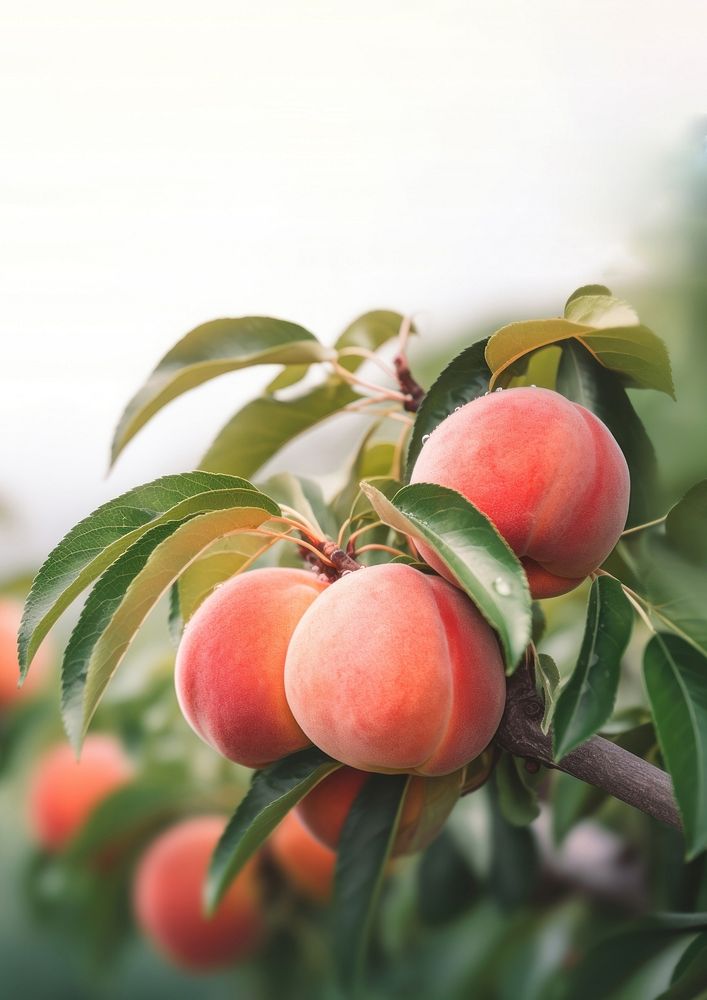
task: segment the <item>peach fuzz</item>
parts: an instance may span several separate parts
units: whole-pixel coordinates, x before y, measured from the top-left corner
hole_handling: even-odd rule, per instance
[[[336,853],[321,843],[307,828],[295,810],[288,813],[272,834],[268,842],[269,849],[278,866],[294,888],[312,902],[323,904],[328,903],[332,895],[336,857]]]
[[[426,848],[437,836],[460,796],[463,771],[457,771],[450,775],[436,778],[412,777],[409,784],[391,856],[411,854]],[[337,850],[343,827],[353,804],[371,773],[343,767],[324,778],[298,805],[296,811],[311,833],[331,849]]]
[[[295,720],[285,697],[283,676],[286,653],[292,633],[303,614],[327,586],[308,571],[285,568],[262,568],[234,577],[212,593],[197,610],[186,626],[176,658],[175,682],[179,704],[186,719],[198,735],[229,760],[254,768],[261,767],[308,745],[309,741]]]
[[[587,409],[550,390],[532,387],[519,387],[490,393],[465,405],[445,419],[427,439],[412,471],[411,483],[428,482],[451,488],[462,494],[489,518],[520,559],[526,571],[532,595],[539,599],[569,592],[601,565],[621,536],[628,510],[630,487],[628,467],[619,446],[605,425]],[[419,551],[430,565],[449,579],[449,572],[427,545],[419,544]]]
[[[38,842],[47,850],[53,852],[60,851],[82,827],[98,804],[113,792],[131,780],[134,772],[133,767],[118,741],[108,735],[91,735],[85,740],[80,759],[76,759],[73,750],[66,744],[57,745],[42,756],[36,766],[30,787],[29,808],[30,825]]]
[[[212,918],[206,916],[203,903],[203,889],[210,859],[226,823],[224,817],[208,815],[184,820],[161,834],[148,848],[138,864],[133,885],[133,906],[138,925],[157,950],[179,967],[196,971],[207,971],[225,966],[255,953],[264,936],[264,924],[255,858],[249,861],[231,884]]]
[[[10,707],[17,701],[29,697],[41,687],[45,679],[52,654],[50,645],[45,641],[38,650],[22,687],[18,687],[19,671],[17,648],[17,637],[22,615],[22,605],[16,600],[3,597],[0,600],[0,710]]]
[[[457,771],[482,751],[492,738],[503,714],[505,695],[504,668],[496,636],[469,599],[450,583],[402,564],[385,564],[358,570],[332,584],[303,616],[292,636],[285,666],[285,689],[293,714],[311,741],[335,759],[360,770],[443,775]]]

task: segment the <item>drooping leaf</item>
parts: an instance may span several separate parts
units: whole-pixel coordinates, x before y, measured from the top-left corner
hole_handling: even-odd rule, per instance
[[[692,487],[678,503],[669,511],[665,524],[666,538],[676,552],[689,561],[703,568],[707,562],[707,480],[703,480]]]
[[[335,874],[333,912],[334,953],[341,980],[346,987],[355,987],[361,976],[374,913],[381,891],[385,868],[391,852],[410,779],[409,775],[392,775],[374,774],[364,785],[350,810],[343,828],[339,844]]]
[[[632,923],[619,933],[610,933],[590,949],[573,969],[565,996],[569,1000],[595,1000],[600,997],[604,1000],[619,1000],[624,991],[656,955],[680,940],[680,935],[684,936],[686,941],[689,933],[707,927],[707,914],[666,914],[655,915]]]
[[[688,857],[694,857],[707,847],[707,659],[678,636],[659,632],[649,642],[644,655],[644,675],[662,754],[672,777],[677,801],[683,819]]]
[[[618,581],[608,576],[601,576],[594,580],[591,586],[585,631],[579,656],[571,677],[560,693],[555,709],[553,723],[553,746],[556,759],[561,758],[595,734],[612,713],[618,687],[621,660],[629,640],[633,623],[633,611]]]
[[[332,378],[292,399],[282,400],[269,396],[260,397],[248,403],[233,416],[221,430],[201,461],[200,468],[212,472],[232,472],[237,469],[244,471],[233,474],[253,475],[286,444],[328,418],[359,398],[358,394],[347,384]]]
[[[261,484],[263,491],[280,504],[287,504],[308,520],[320,535],[332,536],[336,534],[337,526],[318,483],[311,479],[296,476],[286,472],[271,476]]]
[[[217,586],[250,565],[255,558],[277,543],[275,539],[266,539],[256,536],[244,534],[238,534],[217,540],[183,571],[175,585],[177,597],[181,632],[181,625],[186,624],[201,604]]]
[[[669,989],[660,995],[656,1000],[704,1000],[707,996],[707,932],[703,931],[689,945],[675,968]]]
[[[560,679],[560,672],[554,660],[547,654],[541,653],[537,655],[535,666],[536,670],[536,677],[539,682],[543,694],[544,706],[544,712],[541,724],[541,730],[546,736],[549,731],[555,711]]]
[[[582,294],[574,294],[565,305],[564,318],[576,323],[588,325],[597,328],[608,328],[638,325],[640,321],[636,312],[630,304],[617,298],[605,289],[592,291],[584,289]]]
[[[441,422],[457,408],[484,394],[488,389],[491,372],[486,361],[485,352],[488,338],[475,343],[460,353],[440,374],[425,396],[416,416],[407,456],[407,474],[408,478],[427,436],[432,433]]]
[[[293,754],[261,770],[254,773],[249,791],[230,820],[212,856],[205,889],[206,906],[209,912],[214,911],[231,883],[245,863],[255,852],[284,817],[318,782],[341,765],[314,746]]]
[[[374,352],[398,334],[404,317],[395,311],[385,310],[374,310],[360,316],[349,324],[333,345],[335,351],[353,347],[362,348]],[[307,374],[310,365],[293,365],[284,368],[268,386],[266,392],[271,394],[296,384]],[[350,372],[354,372],[364,363],[365,359],[355,355],[345,355],[339,359],[339,363]]]
[[[617,441],[626,459],[629,470],[631,486],[630,501],[627,523],[629,527],[647,522],[662,512],[663,506],[659,489],[656,457],[652,444],[617,375],[603,366],[579,342],[567,341],[563,346],[557,377],[557,391],[593,412],[609,429]]]
[[[441,559],[498,634],[508,670],[513,671],[529,640],[531,628],[531,603],[526,576],[517,558],[489,520],[460,494],[448,488],[422,483],[405,486],[390,501],[371,484],[365,483],[362,488],[381,519],[395,529],[429,545]]]
[[[498,792],[498,806],[506,821],[513,826],[528,826],[541,812],[538,797],[532,777],[525,769],[525,761],[514,757],[510,754],[504,752],[499,759],[494,773]]]
[[[496,781],[492,780],[487,784],[491,807],[491,853],[490,886],[491,893],[504,909],[512,909],[528,900],[536,884],[539,866],[538,850],[532,831],[526,826],[512,825],[505,817],[500,807],[498,790]]]
[[[67,646],[62,667],[62,712],[67,733],[73,745],[78,748],[103,693],[139,628],[149,613],[185,567],[216,539],[233,532],[256,528],[280,510],[269,498],[250,490],[226,491],[223,509],[157,525],[147,532],[104,572],[89,596]]]
[[[599,328],[558,318],[513,323],[502,328],[491,336],[486,347],[485,357],[492,374],[490,384],[492,388],[507,385],[515,372],[514,366],[530,353],[548,345],[574,339],[592,353],[596,360],[621,376],[623,384],[640,388],[654,388],[675,397],[669,360],[664,343],[649,329],[641,325],[635,325]]]
[[[459,850],[454,839],[445,828],[423,854],[418,870],[418,905],[422,922],[434,926],[446,924],[474,905],[478,892],[478,885],[469,865]]]
[[[125,446],[153,415],[168,403],[183,393],[221,374],[260,364],[298,364],[325,360],[332,356],[331,349],[324,347],[309,331],[298,325],[282,320],[258,316],[215,320],[199,326],[187,334],[163,357],[146,382],[128,404],[118,424],[112,444],[111,461],[114,462]]]
[[[389,310],[373,310],[362,315],[350,323],[337,340],[334,346],[338,352],[347,348],[361,348],[371,351],[375,351],[388,342],[398,336],[404,317],[400,313]],[[363,359],[353,355],[339,358],[339,363],[349,371],[356,371],[363,363]],[[414,324],[411,328],[411,333],[416,333]]]
[[[222,498],[218,491],[238,489],[256,489],[246,479],[200,472],[167,476],[133,489],[100,507],[72,529],[52,551],[36,576],[26,603],[19,639],[19,659],[24,676],[37,649],[50,628],[78,595],[146,531],[160,523],[181,519],[191,514],[219,508]]]
[[[565,304],[564,311],[565,318],[567,315],[567,311],[569,306],[575,299],[586,296],[598,295],[601,296],[611,296],[612,294],[609,288],[600,284],[589,284],[578,288],[569,296]]]

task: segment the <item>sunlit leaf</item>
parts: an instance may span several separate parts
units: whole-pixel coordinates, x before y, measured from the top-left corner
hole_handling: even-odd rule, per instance
[[[19,639],[20,662],[24,675],[43,638],[62,613],[80,593],[146,531],[158,524],[181,519],[191,514],[219,508],[224,495],[218,491],[233,489],[256,489],[248,481],[235,477],[198,472],[167,476],[136,488],[103,505],[74,527],[51,552],[36,576],[26,603]]]
[[[565,305],[564,318],[576,323],[588,325],[596,328],[619,327],[633,325],[638,325],[640,321],[636,312],[630,304],[612,295],[605,289],[592,291],[590,285],[588,289],[578,290],[584,294],[574,294]]]
[[[514,366],[532,351],[573,338],[588,350],[602,365],[620,374],[625,385],[643,388],[654,388],[674,396],[671,369],[665,345],[652,331],[641,325],[635,325],[599,328],[558,318],[513,323],[500,329],[489,338],[485,353],[486,361],[492,373],[490,387],[507,385],[514,373]]]
[[[406,486],[390,501],[371,484],[363,483],[362,489],[384,523],[432,547],[498,634],[509,671],[515,667],[529,641],[531,626],[531,603],[526,576],[517,558],[489,520],[460,494],[444,487],[421,483]]]
[[[213,472],[231,472],[235,474],[251,476],[288,443],[361,397],[348,385],[333,378],[293,399],[283,400],[268,396],[260,397],[248,403],[234,415],[219,433],[199,464],[202,469]]]
[[[542,690],[544,703],[544,712],[541,724],[541,730],[546,736],[549,731],[554,714],[560,682],[560,672],[554,660],[548,654],[540,653],[535,660],[536,676]]]
[[[326,360],[332,353],[330,349],[323,346],[309,331],[298,325],[278,319],[257,316],[214,320],[199,326],[186,335],[163,357],[146,382],[126,407],[114,435],[111,456],[112,463],[131,439],[153,415],[177,396],[219,375],[258,364],[300,364],[306,362]]]
[[[223,509],[157,525],[147,532],[104,572],[89,596],[66,649],[62,669],[62,711],[67,733],[74,746],[79,747],[102,694],[145,618],[186,566],[216,539],[232,532],[256,528],[279,511],[277,505],[267,497],[250,490],[223,491],[231,496],[223,499],[227,506]]]

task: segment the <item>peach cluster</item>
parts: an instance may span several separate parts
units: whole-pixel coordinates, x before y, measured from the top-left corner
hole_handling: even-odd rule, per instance
[[[299,817],[324,846],[335,848],[350,808],[370,772],[412,774],[395,847],[397,853],[418,850],[434,837],[459,795],[462,769],[486,748],[500,723],[505,701],[504,665],[495,633],[427,545],[419,551],[439,575],[426,574],[399,562],[348,573],[331,585],[302,570],[267,568],[236,576],[211,594],[188,622],[177,656],[176,687],[183,713],[197,733],[229,760],[256,768],[313,744],[346,766],[316,787],[299,808]],[[412,471],[412,481],[439,484],[460,492],[488,516],[521,560],[535,598],[559,595],[575,587],[607,557],[624,527],[629,497],[629,477],[623,454],[605,426],[586,409],[551,391],[530,387],[493,392],[458,409],[429,436]]]

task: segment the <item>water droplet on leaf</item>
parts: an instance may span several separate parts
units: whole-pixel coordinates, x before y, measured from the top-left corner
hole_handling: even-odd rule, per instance
[[[505,578],[498,576],[493,580],[493,588],[500,596],[509,596],[511,592],[511,586]]]

